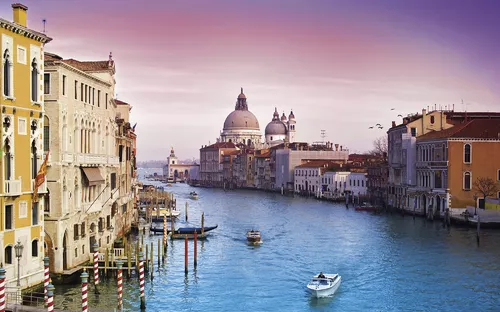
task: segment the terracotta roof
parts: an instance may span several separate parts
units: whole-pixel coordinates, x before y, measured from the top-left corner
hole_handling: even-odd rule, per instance
[[[115,103],[118,105],[131,105],[127,103],[117,99],[114,99]]]
[[[113,60],[101,61],[80,61],[73,59],[65,59],[67,60],[62,60],[63,62],[80,70],[88,72],[96,72],[100,71],[113,70],[114,72],[114,62]]]
[[[44,53],[44,60],[47,61],[58,61],[62,60],[62,57],[53,53],[45,52]]]
[[[334,161],[330,160],[311,160],[306,163],[296,166],[296,168],[317,168],[324,167],[328,168],[333,167],[340,167],[340,165]]]
[[[236,148],[236,145],[232,142],[219,142],[208,146],[203,147],[202,149],[215,148]]]
[[[271,156],[271,153],[269,152],[265,152],[267,153],[257,154],[253,157],[258,158],[266,158]]]
[[[434,139],[455,138],[469,138],[492,139],[500,139],[500,119],[473,119],[466,123],[455,125],[454,127],[444,130],[431,132],[427,134],[421,136],[417,138],[417,141],[430,140]]]

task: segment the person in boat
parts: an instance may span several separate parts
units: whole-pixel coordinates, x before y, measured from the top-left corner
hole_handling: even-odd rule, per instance
[[[321,272],[320,273],[318,276],[318,278],[326,278],[324,274]]]

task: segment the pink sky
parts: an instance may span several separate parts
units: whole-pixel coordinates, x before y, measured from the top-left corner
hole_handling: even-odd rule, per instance
[[[498,110],[498,83],[493,83],[500,57],[463,44],[472,40],[445,23],[436,20],[420,21],[419,14],[427,14],[424,7],[399,7],[390,0],[357,3],[335,0],[336,6],[326,1],[290,1],[283,5],[275,1],[164,1],[48,1],[36,1],[27,1],[29,26],[41,31],[41,18],[47,18],[47,34],[54,39],[45,49],[65,57],[83,60],[105,60],[111,50],[116,61],[118,98],[133,105],[132,123],[137,122],[139,160],[164,159],[173,145],[179,158],[198,158],[200,145],[215,141],[226,117],[233,109],[239,88],[243,87],[248,98],[249,108],[257,117],[262,131],[271,119],[275,107],[287,114],[293,108],[297,121],[297,140],[310,142],[320,140],[320,129],[326,129],[327,140],[346,146],[355,153],[371,149],[373,139],[384,134],[398,114],[414,113],[433,104],[440,106],[455,104],[455,110],[462,110],[461,99],[468,104],[468,110]],[[1,17],[12,20],[11,6],[5,4],[0,7]],[[368,130],[375,123],[384,124],[384,130]],[[496,39],[481,33],[481,42]],[[493,57],[486,67],[486,55]]]

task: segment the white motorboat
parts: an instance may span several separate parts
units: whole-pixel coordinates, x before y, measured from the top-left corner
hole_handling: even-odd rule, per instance
[[[257,243],[261,242],[261,232],[257,230],[251,230],[246,233],[247,241],[250,243]]]
[[[341,276],[337,274],[321,274],[313,277],[309,283],[308,283],[307,287],[311,293],[311,295],[317,298],[326,297],[333,295],[339,287],[341,283]]]
[[[196,200],[198,199],[198,195],[197,193],[193,191],[194,192],[190,192],[190,195],[191,199]]]
[[[163,218],[163,216],[167,216],[168,217],[172,216],[173,217],[177,217],[180,215],[180,211],[174,210],[167,208],[160,208],[159,214],[158,211],[157,212],[156,208],[154,208],[152,214],[153,216],[157,217],[158,215]]]

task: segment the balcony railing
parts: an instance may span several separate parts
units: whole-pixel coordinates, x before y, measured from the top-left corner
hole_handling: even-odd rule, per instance
[[[47,181],[45,180],[38,188],[38,194],[43,194],[47,193]],[[33,178],[31,181],[32,186],[31,189],[34,190],[35,185],[35,181]]]
[[[6,180],[4,184],[4,191],[5,195],[13,196],[17,196],[21,194],[21,180]]]
[[[64,153],[62,157],[62,161],[68,163],[72,163],[74,160],[74,158],[72,154],[68,153]]]

